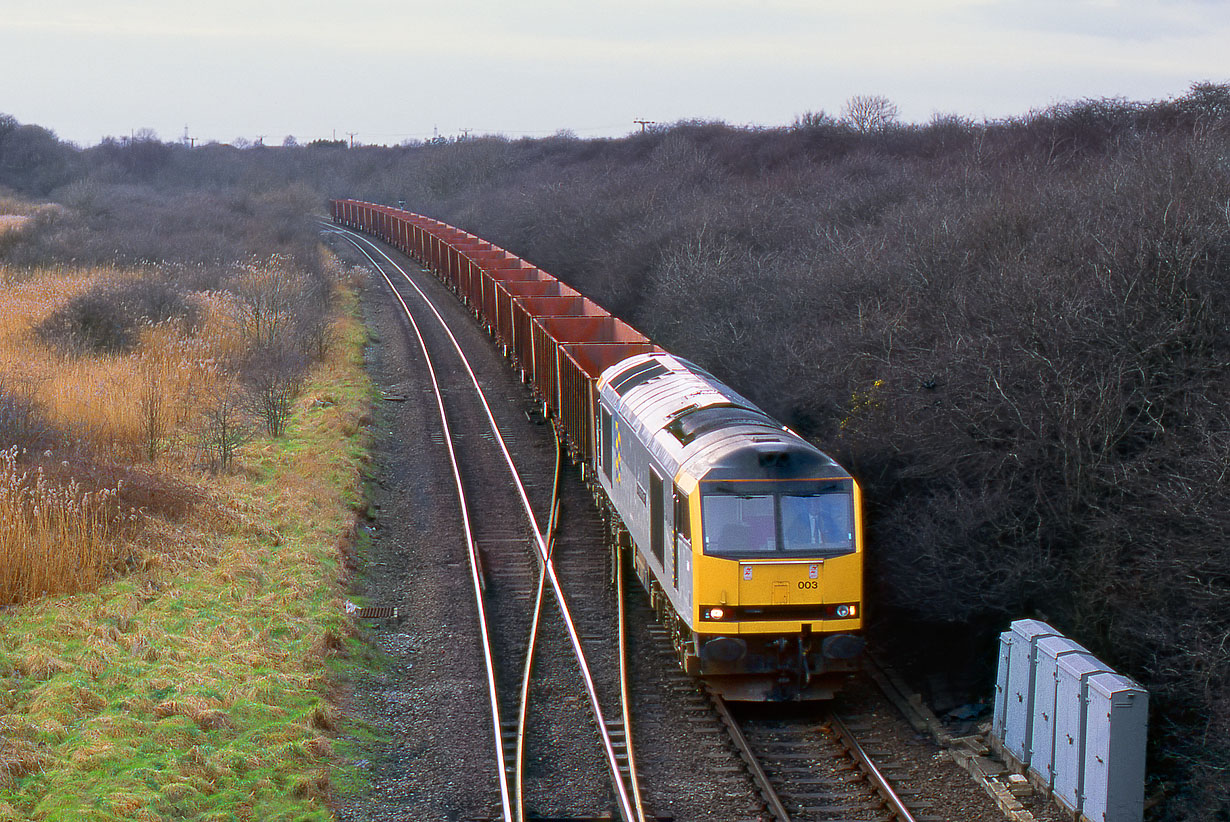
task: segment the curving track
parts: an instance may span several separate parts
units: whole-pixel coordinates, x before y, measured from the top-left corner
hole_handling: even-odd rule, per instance
[[[513,797],[524,796],[519,786],[509,786],[508,773],[520,774],[514,766],[517,739],[524,740],[525,730],[516,726],[524,676],[514,678],[513,671],[527,669],[528,644],[524,638],[536,635],[537,619],[517,605],[526,596],[533,568],[522,560],[535,558],[555,600],[576,659],[620,812],[627,821],[645,818],[628,786],[634,783],[623,721],[606,719],[577,624],[565,598],[543,528],[472,365],[435,305],[398,262],[361,234],[346,230],[330,229],[357,247],[382,277],[400,305],[423,352],[437,404],[460,506],[467,556],[488,683],[495,771],[491,776],[499,791],[502,819],[525,818],[521,807],[514,808]],[[403,292],[407,287],[421,302],[451,345],[430,346]],[[531,545],[537,550],[528,558],[523,550],[505,550],[524,541],[516,530],[508,531],[511,511],[519,503]],[[489,467],[500,459],[508,469],[508,481],[500,480]],[[469,437],[454,432],[459,420],[472,430]],[[486,430],[473,437],[474,420],[485,420]],[[476,521],[475,512],[482,510],[481,521]]]

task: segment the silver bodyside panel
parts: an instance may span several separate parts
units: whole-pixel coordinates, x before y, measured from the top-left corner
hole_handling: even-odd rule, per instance
[[[833,476],[850,476],[847,472],[792,431],[770,421],[734,424],[698,436],[685,446],[665,427],[673,420],[693,410],[718,406],[730,407],[764,414],[755,404],[703,371],[672,355],[655,353],[633,356],[610,367],[598,378],[599,401],[616,412],[672,479],[682,470],[697,478],[703,477],[713,467],[740,450],[778,448],[812,452],[815,458],[831,467]],[[634,368],[652,361],[666,368],[667,372],[627,391],[621,397],[611,386],[612,380]]]

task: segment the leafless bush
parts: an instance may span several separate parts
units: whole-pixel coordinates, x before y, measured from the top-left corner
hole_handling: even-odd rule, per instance
[[[59,141],[53,132],[36,125],[22,125],[9,115],[0,114],[0,185],[25,194],[45,195],[54,189],[73,180],[80,171],[77,152],[71,147]]]
[[[266,431],[272,437],[280,437],[284,434],[294,406],[294,401],[301,391],[308,359],[303,353],[286,347],[281,347],[269,350],[257,350],[245,368],[243,376],[244,392],[247,408],[254,417],[262,421]]]
[[[216,395],[206,408],[197,426],[197,443],[205,468],[216,473],[228,470],[237,451],[253,437],[254,429],[248,410],[238,395],[223,391]]]
[[[139,396],[139,415],[141,440],[146,457],[152,462],[157,458],[172,427],[172,422],[168,417],[170,410],[165,386],[152,369],[144,377]]]
[[[44,449],[55,433],[40,411],[33,385],[28,381],[10,376],[0,375],[0,451],[14,446],[33,451]]]
[[[320,201],[301,186],[289,185],[257,193],[234,189],[194,189],[167,191],[143,185],[88,178],[61,190],[75,208],[71,218],[56,219],[51,212],[27,225],[23,231],[6,233],[3,253],[6,263],[19,267],[59,264],[147,267],[151,264],[184,266],[193,272],[203,267],[219,272],[253,258],[266,258],[275,253],[290,258],[297,269],[315,273],[319,265],[317,250],[318,240],[311,214]]]
[[[155,324],[173,320],[191,323],[196,318],[197,308],[181,289],[165,281],[144,278],[115,285],[107,285],[74,298],[53,313],[39,327],[38,332],[44,340],[67,351],[95,353],[116,353],[128,350],[137,342],[142,324]]]
[[[792,127],[797,130],[809,130],[838,127],[839,123],[836,119],[822,110],[814,112],[809,111],[797,116],[793,122]]]
[[[1177,101],[1180,109],[1190,112],[1201,118],[1217,122],[1230,118],[1230,84],[1206,82],[1197,82],[1192,85],[1188,94]]]
[[[236,297],[234,318],[241,333],[250,346],[256,349],[269,349],[281,344],[294,325],[296,310],[303,298],[305,283],[303,274],[292,267],[288,259],[280,255],[274,255],[268,258],[249,261],[236,276],[231,288]]]
[[[319,361],[324,359],[334,341],[333,327],[329,315],[326,311],[327,305],[323,303],[318,303],[313,306],[304,306],[297,317],[296,326],[296,338],[298,350],[310,360]]]

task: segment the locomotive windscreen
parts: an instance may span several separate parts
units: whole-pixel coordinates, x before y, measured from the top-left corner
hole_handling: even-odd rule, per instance
[[[701,483],[704,553],[715,556],[757,558],[808,556],[833,557],[855,551],[852,481],[847,479],[780,482],[748,482],[722,481]]]

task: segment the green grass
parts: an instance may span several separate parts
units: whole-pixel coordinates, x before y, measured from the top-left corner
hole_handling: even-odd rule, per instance
[[[328,698],[331,680],[344,664],[354,630],[343,614],[344,570],[341,554],[352,542],[354,515],[362,506],[361,472],[366,448],[362,425],[373,391],[362,369],[362,334],[351,297],[349,317],[333,356],[316,371],[284,440],[253,443],[242,456],[240,474],[209,483],[213,515],[195,517],[175,538],[191,546],[90,594],[45,599],[0,613],[0,820],[326,820],[333,779],[350,788],[358,777],[332,767],[337,718]]]

